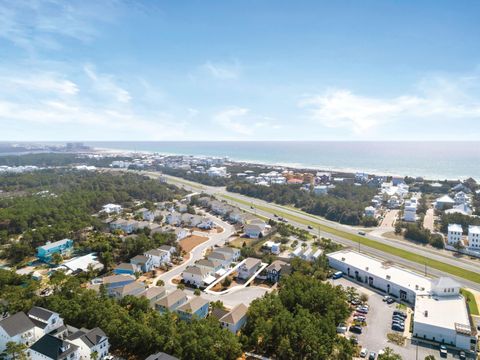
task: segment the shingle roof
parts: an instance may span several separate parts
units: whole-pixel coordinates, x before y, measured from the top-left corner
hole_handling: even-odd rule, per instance
[[[242,303],[240,303],[240,304],[233,308],[230,312],[223,316],[220,320],[222,322],[233,324],[235,324],[245,316],[248,310],[248,307]]]
[[[205,276],[208,274],[208,271],[203,268],[196,266],[191,266],[186,269],[185,269],[183,273],[188,273],[196,275]]]
[[[130,294],[133,291],[139,289],[145,289],[145,284],[143,283],[138,282],[134,281],[136,282],[132,282],[124,286],[114,289],[113,291],[122,296]]]
[[[179,359],[175,357],[162,352],[161,352],[151,355],[144,360],[179,360]]]
[[[230,312],[226,310],[221,308],[214,308],[211,312],[211,316],[216,319],[219,320],[224,316]]]
[[[107,337],[103,330],[98,327],[95,328],[91,330],[81,329],[76,332],[68,337],[67,340],[74,340],[78,338],[79,338],[90,348],[94,347],[100,343],[102,339]]]
[[[178,301],[183,298],[186,298],[186,295],[182,290],[178,289],[156,302],[157,305],[162,306],[166,308],[170,308],[172,305]]]
[[[194,313],[199,309],[204,306],[204,305],[209,303],[209,301],[199,296],[195,296],[194,298],[185,304],[181,306],[178,310],[179,311],[190,313]]]
[[[31,317],[35,317],[45,321],[48,321],[52,315],[56,314],[55,313],[47,309],[40,307],[35,307],[32,307],[28,313],[29,316]]]
[[[148,288],[143,292],[134,296],[139,297],[144,297],[150,300],[151,299],[163,293],[164,294],[166,290],[165,289],[164,287],[160,286],[155,286]]]
[[[261,260],[254,258],[247,258],[243,264],[242,263],[242,268],[243,266],[246,267],[247,269],[251,269],[261,264]]]
[[[287,263],[283,261],[279,260],[277,260],[273,262],[265,269],[268,271],[273,271],[273,270],[277,271],[277,272],[281,270],[283,266],[287,265]]]
[[[129,280],[134,281],[135,279],[135,277],[131,275],[110,275],[112,276],[107,276],[103,278],[103,283],[105,284],[109,284],[127,281]]]
[[[78,346],[67,342],[63,340],[47,334],[41,338],[30,347],[30,349],[39,353],[51,359],[64,359],[70,354],[74,352],[78,349]],[[62,352],[61,348],[64,348],[66,344],[70,345],[66,351]]]
[[[133,265],[134,264],[126,263],[121,263],[115,267],[115,270],[125,270],[134,271],[135,269]]]
[[[29,317],[23,312],[19,312],[15,314],[4,319],[0,321],[0,325],[9,336],[12,337],[16,335],[21,334],[31,329],[35,326]]]
[[[222,260],[222,261],[227,260],[231,257],[227,255],[227,254],[215,251],[208,255],[208,259],[210,259],[210,258]]]

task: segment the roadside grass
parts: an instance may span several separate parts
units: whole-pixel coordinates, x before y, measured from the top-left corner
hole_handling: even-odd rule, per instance
[[[448,264],[408,251],[370,239],[341,230],[322,224],[317,223],[279,210],[277,206],[273,208],[257,204],[255,207],[260,210],[268,212],[273,212],[282,217],[308,226],[309,225],[316,229],[320,228],[321,231],[353,241],[365,246],[397,256],[407,260],[427,266],[473,282],[480,283],[480,274],[475,272],[463,269],[453,265]],[[250,206],[251,202],[227,195],[222,194],[221,197]],[[312,217],[312,215],[296,210],[293,211]]]
[[[471,315],[479,315],[479,312],[477,303],[474,295],[469,291],[465,289],[461,289],[460,292],[465,298],[467,302],[469,309]]]

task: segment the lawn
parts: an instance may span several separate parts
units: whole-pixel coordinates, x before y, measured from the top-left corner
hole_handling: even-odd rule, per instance
[[[255,208],[268,212],[274,212],[278,215],[285,218],[305,225],[309,225],[315,228],[333,235],[341,237],[384,252],[439,270],[480,284],[480,274],[435,260],[386,244],[358,235],[354,234],[312,221],[278,210],[279,205],[274,208],[257,204]],[[220,195],[224,198],[250,206],[251,202],[227,195]],[[315,218],[313,215],[292,209],[294,211]]]
[[[467,302],[470,312],[471,315],[479,315],[479,312],[476,300],[474,295],[469,291],[465,289],[461,289],[460,291],[461,293],[465,298]]]

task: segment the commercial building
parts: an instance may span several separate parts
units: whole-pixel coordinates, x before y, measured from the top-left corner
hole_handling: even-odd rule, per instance
[[[327,255],[331,267],[342,272],[348,277],[366,284],[375,289],[409,303],[415,307],[415,312],[413,321],[413,336],[421,340],[433,341],[451,346],[467,351],[476,351],[476,334],[471,322],[465,298],[460,294],[460,284],[449,278],[441,278],[434,280],[417,273],[367,255],[350,250],[342,250]]]
[[[50,261],[53,254],[57,253],[61,255],[66,255],[70,253],[73,249],[73,240],[69,239],[65,239],[51,243],[50,241],[45,245],[37,247],[37,256],[41,261],[48,262]]]

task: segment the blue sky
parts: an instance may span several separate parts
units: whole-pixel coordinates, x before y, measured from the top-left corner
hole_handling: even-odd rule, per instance
[[[480,136],[480,1],[281,1],[277,0],[199,1],[40,1],[0,1],[0,140],[12,141],[59,140],[478,140]]]

